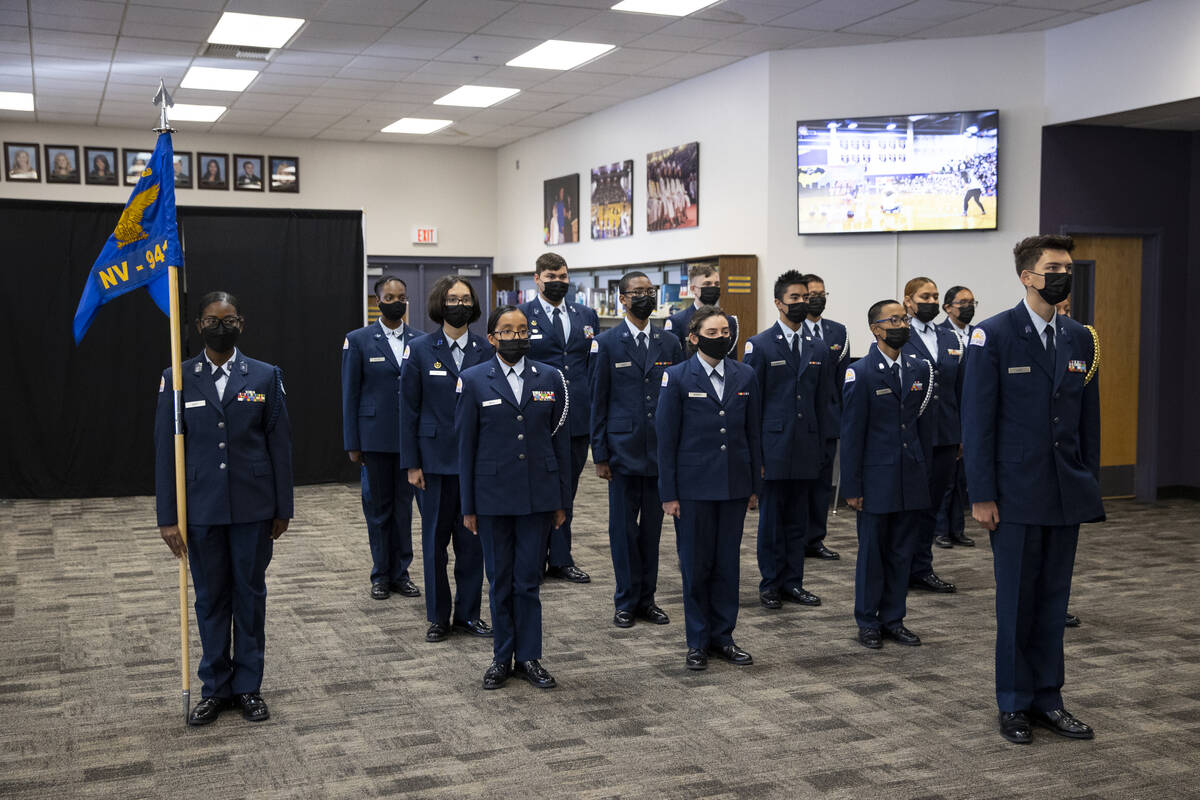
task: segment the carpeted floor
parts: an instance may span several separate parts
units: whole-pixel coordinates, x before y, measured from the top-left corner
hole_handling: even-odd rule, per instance
[[[534,798],[803,797],[858,798],[1196,798],[1200,793],[1200,603],[1197,599],[1200,503],[1173,500],[1150,509],[1127,501],[1109,503],[1109,522],[1083,531],[1072,606],[1085,625],[1067,633],[1067,706],[1098,730],[1095,742],[1073,742],[1039,731],[1032,747],[1009,746],[995,732],[992,669],[991,557],[987,546],[936,552],[937,571],[960,586],[957,596],[910,595],[908,623],[926,646],[867,652],[853,641],[853,516],[836,516],[828,543],[843,554],[841,562],[809,562],[807,587],[825,600],[821,608],[768,612],[757,605],[754,513],[747,517],[737,641],[755,656],[755,666],[740,669],[716,661],[703,674],[684,671],[683,616],[673,530],[664,531],[659,603],[673,617],[670,626],[612,627],[612,569],[607,547],[605,489],[588,468],[577,513],[576,561],[594,577],[587,587],[550,582],[543,589],[546,664],[561,686],[542,692],[516,679],[498,692],[482,692],[479,679],[490,658],[490,641],[461,637],[426,645],[423,599],[368,599],[369,556],[356,487],[324,486],[298,489],[297,521],[276,547],[269,583],[266,695],[273,718],[255,727],[229,712],[208,729],[183,726],[179,689],[176,564],[154,530],[150,498],[0,502],[0,798],[356,798],[381,796]],[[193,668],[200,653],[193,622]]]

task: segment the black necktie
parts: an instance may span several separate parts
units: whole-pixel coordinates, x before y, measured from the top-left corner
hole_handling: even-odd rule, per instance
[[[902,386],[901,381],[901,368],[899,362],[897,362],[892,364],[890,370],[895,381],[896,385]]]
[[[451,347],[451,353],[457,369],[461,370],[462,365],[465,354],[457,342],[454,342]]]
[[[791,351],[793,355],[799,355],[799,336],[798,332],[791,337]]]
[[[638,354],[644,367],[648,352],[647,341],[647,337],[645,332],[639,332],[636,337]]]
[[[819,324],[815,324],[812,329],[814,338],[818,339],[818,340],[822,339],[821,330]]]
[[[552,325],[558,337],[563,343],[565,348],[566,342],[566,336],[564,327],[561,316],[561,310],[558,308],[554,308],[552,314]]]
[[[1052,324],[1045,327],[1045,343],[1046,351],[1052,364],[1055,362],[1056,353],[1055,348],[1054,326]]]

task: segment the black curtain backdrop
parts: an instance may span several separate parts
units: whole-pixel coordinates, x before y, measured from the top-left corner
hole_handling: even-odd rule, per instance
[[[123,209],[121,205],[0,200],[0,242],[4,243],[3,319],[10,334],[0,391],[0,498],[38,498],[135,495],[153,493],[153,421],[160,373],[169,363],[169,322],[141,289],[102,306],[81,345],[75,347],[71,326],[85,278]],[[361,212],[180,207],[178,215],[186,262],[183,290],[184,360],[203,348],[193,323],[201,295],[212,290],[228,290],[239,298],[247,326],[238,344],[244,354],[282,367],[293,431],[296,483],[356,480],[358,474],[342,451],[339,370],[341,342],[345,332],[362,324],[361,276],[364,259]]]

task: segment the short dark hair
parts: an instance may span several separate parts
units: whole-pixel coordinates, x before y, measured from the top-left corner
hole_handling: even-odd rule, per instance
[[[794,285],[804,285],[807,290],[807,281],[804,276],[797,270],[792,270],[784,271],[776,280],[774,286],[774,298],[781,301],[788,287]]]
[[[490,335],[495,333],[499,318],[505,314],[516,311],[521,312],[520,308],[514,305],[502,305],[493,310],[489,315],[487,323],[487,333]]]
[[[212,304],[222,302],[231,305],[240,315],[240,306],[236,297],[230,293],[225,291],[212,291],[203,295],[200,299],[197,314],[197,320],[201,317],[205,309]]]
[[[534,275],[539,275],[545,271],[555,271],[561,268],[567,268],[567,263],[559,254],[552,253],[545,253],[538,257],[535,263]]]
[[[803,281],[807,284],[815,282],[820,282],[823,286],[825,282],[820,276],[813,273],[803,275]]]
[[[645,278],[650,281],[649,277],[646,273],[639,271],[633,271],[623,275],[619,281],[619,286],[618,286],[620,294],[625,294],[628,290],[629,284],[633,279],[640,278]]]
[[[1041,234],[1023,239],[1014,246],[1013,251],[1016,269],[1018,275],[1027,270],[1032,270],[1045,250],[1061,250],[1070,253],[1074,248],[1074,242],[1072,236],[1061,234]]]
[[[465,279],[453,274],[439,278],[432,287],[427,303],[427,316],[438,325],[444,324],[444,313],[445,303],[449,290],[459,283],[464,284],[470,292],[473,312],[467,324],[477,321],[482,315],[477,295],[472,285]]]
[[[698,263],[690,265],[688,274],[689,278],[689,282],[698,278],[706,277],[714,273],[719,273],[719,268],[713,264],[705,263]]]
[[[964,291],[969,291],[968,287],[956,285],[949,288],[946,293],[944,299],[943,307],[952,305],[956,299],[957,295]]]
[[[699,332],[705,321],[710,318],[718,315],[727,317],[719,305],[713,305],[709,306],[701,306],[692,317],[688,325],[687,333],[689,337],[693,333],[699,337]],[[686,354],[690,356],[698,350],[698,345],[693,345],[686,336],[684,342]]]
[[[868,312],[867,319],[869,325],[874,324],[876,320],[881,312],[883,307],[890,304],[902,305],[899,301],[892,299],[879,300],[871,306]]]
[[[381,288],[388,282],[393,281],[398,281],[407,289],[407,283],[401,278],[394,275],[383,275],[374,282],[373,291],[376,297],[379,297]]]

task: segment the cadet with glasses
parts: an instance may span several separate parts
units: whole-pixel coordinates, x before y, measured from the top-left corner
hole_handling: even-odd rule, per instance
[[[965,534],[964,514],[967,494],[961,444],[960,444],[950,485],[940,502],[935,530],[934,544],[943,548],[957,546],[975,547],[975,541]],[[953,286],[945,293],[943,308],[947,318],[936,326],[953,333],[958,337],[964,360],[969,355],[968,340],[975,327],[972,323],[978,307],[977,300],[969,288],[962,286]]]

